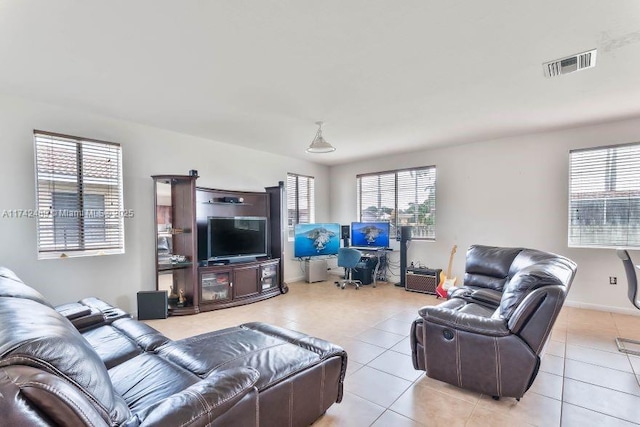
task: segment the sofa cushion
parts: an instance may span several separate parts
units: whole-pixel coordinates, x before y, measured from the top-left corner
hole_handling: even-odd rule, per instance
[[[575,273],[575,265],[572,261],[552,253],[531,249],[525,249],[516,256],[510,269],[511,278],[504,288],[500,305],[497,315],[502,318],[509,319],[517,307],[529,293],[538,288],[550,285],[566,286],[566,284],[571,282]]]
[[[564,286],[562,281],[551,272],[546,270],[539,265],[532,265],[517,272],[511,279],[504,289],[502,299],[497,314],[500,318],[509,319],[518,306],[530,292],[541,287],[552,285]]]
[[[514,259],[511,265],[510,270],[510,276],[514,276],[517,272],[522,270],[530,266],[543,263],[547,261],[554,260],[558,260],[559,256],[555,254],[538,250],[532,249],[525,249],[520,252]]]
[[[421,308],[418,312],[421,318],[428,318],[430,313],[434,307],[440,310],[445,309],[453,312],[460,313],[488,318],[494,313],[494,309],[458,298],[454,299],[448,300],[436,306],[426,306]]]
[[[523,250],[520,248],[503,248],[478,245],[472,245],[467,252],[464,281],[464,286],[488,288],[498,291],[502,291],[504,285],[508,279],[511,265],[516,256]]]
[[[212,375],[192,385],[185,389],[155,403],[136,413],[137,418],[143,421],[144,426],[237,426],[258,426],[258,393],[254,386],[259,376],[258,372],[248,367],[225,370]]]
[[[132,340],[110,325],[92,329],[83,333],[83,337],[85,338],[100,357],[107,369],[111,368],[142,353],[142,349]]]
[[[152,353],[143,353],[118,365],[109,370],[109,375],[114,388],[118,394],[122,396],[133,413],[138,412],[155,403],[185,389],[201,380],[198,376]]]
[[[101,358],[108,369],[136,356],[145,351],[151,352],[161,345],[170,340],[156,330],[145,324],[130,318],[123,318],[114,321],[111,325],[105,325],[82,332],[83,337],[88,341]]]
[[[158,348],[157,352],[168,360],[198,375],[203,378],[218,370],[246,366],[250,366],[254,368],[260,373],[260,377],[256,385],[260,391],[279,381],[312,365],[319,363],[320,357],[316,352],[310,351],[278,338],[245,328],[239,327],[232,327],[168,343]]]

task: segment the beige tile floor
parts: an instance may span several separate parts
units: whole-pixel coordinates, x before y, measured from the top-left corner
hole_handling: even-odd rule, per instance
[[[334,404],[314,426],[482,426],[623,426],[640,424],[640,357],[628,356],[618,352],[613,338],[619,335],[640,340],[640,317],[567,307],[563,308],[544,351],[540,371],[532,387],[519,402],[508,398],[495,401],[489,396],[467,391],[429,378],[412,368],[409,340],[410,325],[420,307],[440,303],[433,296],[410,292],[386,283],[379,283],[377,288],[365,286],[359,290],[352,288],[341,290],[330,281],[310,284],[302,282],[290,284],[290,293],[249,305],[188,316],[146,322],[171,338],[177,339],[250,321],[262,321],[304,332],[328,340],[345,348],[349,357],[344,399],[341,404]]]

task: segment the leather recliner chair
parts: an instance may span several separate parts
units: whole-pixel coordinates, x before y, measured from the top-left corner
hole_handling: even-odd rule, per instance
[[[449,289],[449,299],[440,305],[424,307],[419,310],[420,317],[413,322],[411,334],[412,356],[415,369],[424,370],[429,377],[497,398],[502,396],[520,399],[532,384],[538,372],[541,351],[548,338],[576,272],[576,263],[559,255],[532,249],[492,247],[476,245],[470,247],[467,254],[463,286]]]

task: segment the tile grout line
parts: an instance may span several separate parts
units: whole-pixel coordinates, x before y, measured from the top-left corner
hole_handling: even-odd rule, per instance
[[[566,373],[567,368],[566,366],[568,345],[567,341],[568,333],[565,329],[565,339],[563,355],[563,366],[562,379],[561,396],[560,415],[559,426],[562,426],[563,417],[564,409],[564,403],[565,382],[567,378]]]

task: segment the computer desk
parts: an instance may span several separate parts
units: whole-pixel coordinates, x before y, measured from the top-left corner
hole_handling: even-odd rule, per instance
[[[384,258],[385,264],[386,267],[386,255],[387,251],[392,251],[393,249],[385,247],[371,247],[355,246],[351,246],[351,247],[360,251],[364,253],[370,254],[374,254],[377,258],[377,262],[373,272],[373,282],[372,282],[374,289],[377,284],[379,268],[381,264],[382,259]],[[384,279],[386,280],[386,276]]]

